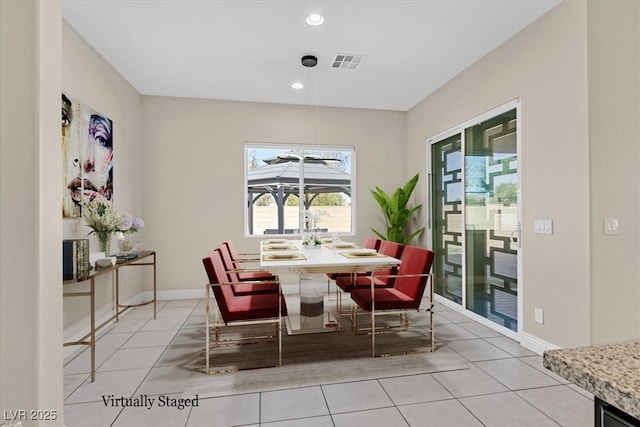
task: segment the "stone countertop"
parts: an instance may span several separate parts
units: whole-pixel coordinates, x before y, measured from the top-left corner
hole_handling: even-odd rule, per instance
[[[575,348],[544,351],[543,366],[553,372],[634,417],[640,420],[640,341],[598,345]]]

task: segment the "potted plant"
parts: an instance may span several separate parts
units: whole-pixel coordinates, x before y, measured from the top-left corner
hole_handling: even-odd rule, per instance
[[[376,235],[383,239],[404,244],[408,244],[413,238],[424,230],[424,226],[405,237],[404,230],[410,218],[422,205],[418,205],[410,208],[407,205],[419,178],[419,174],[415,174],[403,187],[397,188],[390,197],[386,192],[377,186],[375,191],[370,189],[371,194],[378,203],[384,215],[387,229],[386,235],[372,228],[371,229]]]

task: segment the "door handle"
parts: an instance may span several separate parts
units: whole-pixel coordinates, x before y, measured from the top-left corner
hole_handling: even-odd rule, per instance
[[[516,244],[516,245],[519,249],[521,246],[521,230],[522,230],[520,221],[518,222],[513,230],[510,235],[510,241],[512,244]],[[514,235],[516,235],[515,239],[514,240]]]

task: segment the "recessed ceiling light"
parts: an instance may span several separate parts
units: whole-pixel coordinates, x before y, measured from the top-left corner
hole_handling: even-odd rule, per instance
[[[298,82],[295,82],[290,86],[294,89],[300,89],[304,88],[304,85],[302,83]]]
[[[324,20],[325,19],[323,15],[317,13],[313,13],[309,15],[306,18],[305,22],[310,25],[314,26],[318,26],[322,24],[323,24]]]

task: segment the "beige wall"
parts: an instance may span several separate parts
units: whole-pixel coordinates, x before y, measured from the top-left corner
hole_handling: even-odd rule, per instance
[[[589,136],[591,199],[591,325],[591,338],[594,343],[623,340],[640,337],[638,322],[640,318],[639,247],[640,145],[639,119],[640,115],[640,46],[639,42],[640,22],[640,3],[627,1],[611,4],[607,2],[588,2],[588,27],[589,100]],[[618,218],[620,228],[619,235],[603,235],[603,218]]]
[[[256,251],[258,246],[258,238],[245,238],[243,213],[244,199],[244,142],[265,142],[317,144],[316,117],[312,108],[298,106],[160,97],[143,97],[145,130],[142,166],[143,174],[144,214],[149,233],[145,233],[145,244],[159,252],[158,285],[160,290],[202,289],[206,278],[201,261],[202,257],[226,239],[232,239],[241,251]],[[378,185],[391,189],[403,184],[405,155],[405,113],[354,109],[320,108],[320,144],[353,145],[356,151],[357,194],[354,203],[357,207],[356,241],[370,234],[369,226],[381,227],[382,219],[368,189]]]
[[[114,186],[114,208],[120,213],[128,213],[136,217],[144,217],[142,202],[141,163],[142,128],[141,95],[134,89],[92,48],[64,21],[62,31],[63,48],[62,53],[62,90],[70,97],[76,99],[113,120]],[[69,339],[89,327],[87,318],[89,311],[87,298],[64,298],[64,311],[65,339]],[[103,275],[96,280],[96,310],[98,318],[106,316],[112,312],[113,298],[111,283],[111,275]],[[141,290],[142,269],[124,269],[121,273],[121,301],[127,301],[140,295]],[[85,238],[90,230],[82,219],[64,219],[63,223],[64,238]],[[92,235],[90,239],[91,251],[97,251],[97,239]],[[73,287],[68,286],[67,290],[79,289],[88,286],[84,284]],[[117,251],[114,239],[111,248],[113,252]],[[69,347],[67,353],[75,349]]]
[[[62,229],[60,219],[60,119],[61,39],[60,34],[61,18],[60,3],[55,1],[36,2],[0,1],[0,144],[0,410],[43,409],[58,411],[56,425],[62,425],[62,340],[61,249]],[[36,424],[27,420],[23,425]]]
[[[425,140],[509,100],[519,98],[521,102],[521,203],[523,215],[522,260],[523,331],[556,346],[582,345],[597,342],[638,338],[639,287],[638,280],[638,89],[638,3],[587,2],[564,2],[468,69],[408,112],[408,169],[425,169]],[[622,228],[620,235],[615,237],[601,235],[604,216],[620,217]],[[554,220],[554,235],[533,234],[533,220],[542,218]],[[545,324],[541,325],[533,322],[534,307],[544,308]],[[425,199],[424,187],[420,198]]]

